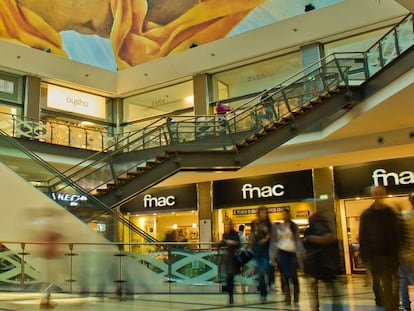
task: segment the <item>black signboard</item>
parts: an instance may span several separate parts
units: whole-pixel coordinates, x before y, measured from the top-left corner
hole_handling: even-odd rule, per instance
[[[133,199],[122,205],[120,209],[122,213],[154,213],[169,212],[181,210],[197,210],[197,190],[195,184],[189,184],[180,186],[157,188],[152,189],[140,194]]]
[[[362,164],[336,167],[334,169],[334,178],[336,195],[340,198],[345,198],[369,196],[369,188],[374,185],[381,185],[386,187],[388,194],[404,194],[414,191],[414,158],[404,158],[371,162]]]
[[[294,202],[314,198],[313,190],[312,175],[312,170],[301,171],[245,178],[217,181],[213,183],[214,208],[220,208],[236,206],[244,206],[265,204],[285,202]]]

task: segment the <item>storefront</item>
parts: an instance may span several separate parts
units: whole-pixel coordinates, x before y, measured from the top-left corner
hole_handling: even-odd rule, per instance
[[[315,205],[313,187],[312,170],[294,172],[260,176],[246,178],[217,181],[213,183],[214,206],[218,227],[215,231],[217,240],[223,233],[223,223],[226,218],[230,217],[235,225],[236,229],[242,224],[245,226],[245,235],[248,236],[251,230],[251,224],[257,217],[257,208],[263,205],[268,207],[271,222],[282,221],[282,214],[284,210],[291,210],[292,218],[298,225],[302,231],[307,227],[310,214],[315,210]]]
[[[177,241],[199,242],[199,236],[198,212],[197,195],[197,189],[196,184],[189,184],[180,186],[157,188],[151,189],[140,194],[136,197],[125,204],[121,206],[120,210],[130,222],[150,234],[157,239],[163,241]],[[143,242],[142,238],[137,234],[127,229],[123,234],[125,242]]]
[[[372,200],[369,194],[369,188],[373,185],[383,185],[387,190],[388,196],[385,200],[386,203],[396,209],[396,211],[405,210],[410,208],[407,196],[410,192],[414,191],[414,157],[372,162],[347,166],[342,166],[334,168],[335,191],[339,202],[343,236],[349,238],[343,240],[345,257],[346,273],[360,273],[366,271],[359,254],[359,222],[361,213],[372,204]]]
[[[112,133],[113,128],[112,117],[112,109],[110,100],[104,97],[67,88],[55,85],[43,83],[41,86],[41,110],[40,119],[44,127],[41,139],[46,142],[79,148],[84,148],[94,150],[101,150],[113,142]]]
[[[15,116],[20,116],[22,112],[23,108],[23,89],[24,85],[23,81],[23,77],[7,73],[0,72],[0,128],[9,135],[13,135],[13,127]]]

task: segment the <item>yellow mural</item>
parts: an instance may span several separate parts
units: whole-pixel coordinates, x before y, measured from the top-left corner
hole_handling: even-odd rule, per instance
[[[61,31],[68,30],[74,30],[83,34],[95,34],[101,37],[109,38],[111,44],[118,69],[123,69],[174,53],[188,49],[193,41],[199,45],[222,38],[253,9],[265,0],[186,0],[176,1],[156,0],[150,1],[142,0],[3,0],[0,3],[0,38],[23,44],[37,49],[46,50],[58,55],[67,56],[62,46]]]

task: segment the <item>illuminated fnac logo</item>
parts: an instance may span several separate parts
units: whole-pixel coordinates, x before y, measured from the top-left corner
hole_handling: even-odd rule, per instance
[[[269,185],[260,187],[258,186],[254,186],[251,184],[243,184],[241,189],[242,195],[242,199],[244,200],[248,199],[261,198],[268,198],[273,196],[278,197],[282,197],[285,193],[285,189],[283,185],[281,184]]]
[[[383,185],[381,186],[398,185],[405,185],[414,184],[414,172],[410,171],[403,171],[399,173],[393,172],[388,172],[384,169],[380,168],[373,171],[372,175],[373,183],[376,186]]]
[[[170,195],[165,197],[161,196],[159,197],[153,196],[150,194],[146,194],[143,198],[143,200],[144,208],[163,207],[170,207],[175,205],[175,196]]]

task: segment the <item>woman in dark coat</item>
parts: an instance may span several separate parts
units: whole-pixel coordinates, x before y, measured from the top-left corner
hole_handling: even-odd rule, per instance
[[[231,219],[227,219],[224,224],[224,231],[223,238],[220,244],[227,247],[226,252],[224,255],[224,267],[226,275],[226,281],[227,289],[229,297],[229,304],[233,304],[234,302],[233,292],[234,288],[234,278],[236,274],[240,273],[240,267],[237,263],[235,257],[235,252],[239,249],[241,245],[239,235],[237,231],[235,230]]]

